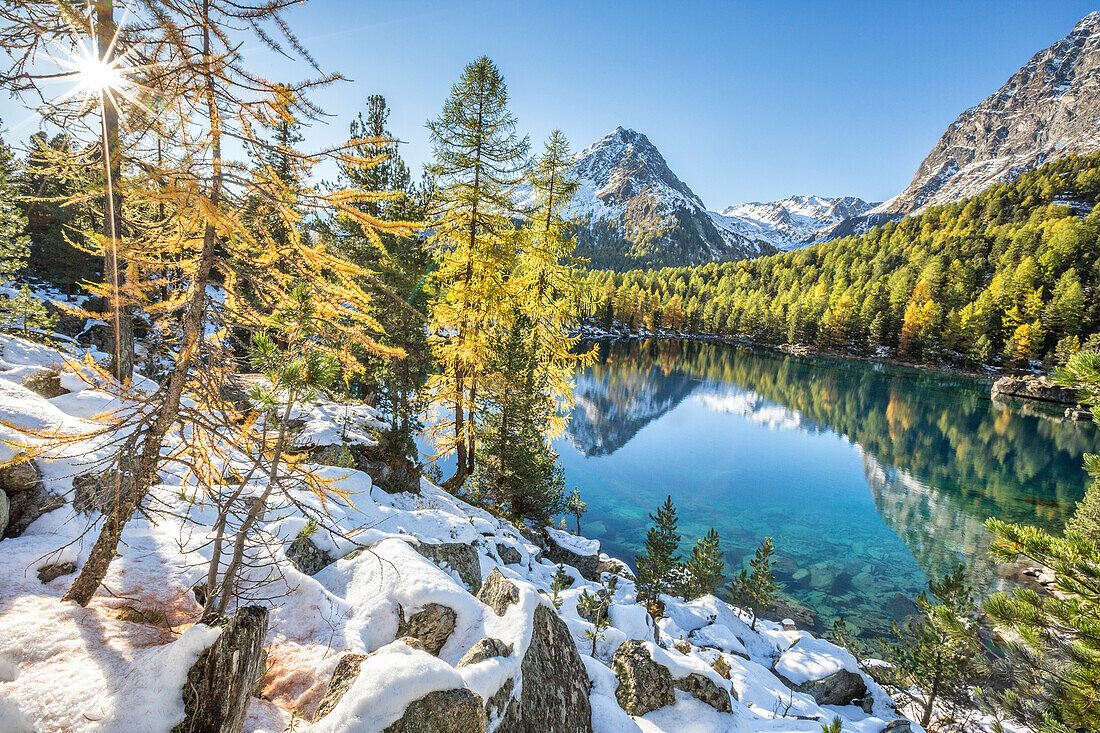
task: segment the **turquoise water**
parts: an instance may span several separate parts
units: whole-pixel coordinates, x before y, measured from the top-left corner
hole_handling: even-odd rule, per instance
[[[994,515],[1059,531],[1085,489],[1083,454],[1100,450],[1100,436],[1094,425],[1063,420],[1058,411],[1031,404],[991,402],[988,382],[863,361],[798,357],[715,344],[649,341],[601,344],[599,362],[576,379],[577,404],[564,437],[556,442],[568,486],[578,485],[589,508],[581,523],[582,534],[602,539],[604,551],[630,561],[642,547],[650,513],[670,494],[678,507],[683,553],[712,526],[720,533],[729,577],[737,572],[764,536],[773,537],[777,550],[777,577],[785,586],[778,612],[820,632],[842,614],[859,635],[872,637],[912,612],[911,601],[929,579],[964,561],[982,590],[1005,587],[1004,573],[989,561],[983,520]]]

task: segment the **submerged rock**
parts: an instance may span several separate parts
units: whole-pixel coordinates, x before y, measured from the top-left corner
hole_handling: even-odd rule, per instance
[[[619,682],[615,692],[616,698],[620,706],[630,715],[641,715],[675,703],[674,688],[670,670],[654,661],[645,643],[637,640],[629,640],[621,645],[612,658],[611,665]]]

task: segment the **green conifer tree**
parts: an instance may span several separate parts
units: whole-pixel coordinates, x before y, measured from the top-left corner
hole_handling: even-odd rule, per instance
[[[755,630],[757,618],[769,608],[773,594],[783,586],[775,582],[775,577],[772,570],[774,550],[772,538],[766,537],[755,552],[750,564],[750,571],[743,569],[734,581],[731,595],[734,603],[750,611],[751,615],[751,629]]]
[[[698,540],[686,562],[687,580],[684,597],[688,600],[710,594],[715,594],[723,581],[724,564],[721,553],[719,536],[716,530],[711,528],[705,537]]]
[[[644,602],[652,602],[657,600],[660,594],[668,594],[674,592],[678,583],[676,572],[680,566],[680,559],[678,549],[681,537],[677,532],[678,519],[672,498],[668,496],[664,504],[657,509],[656,514],[649,514],[650,519],[654,524],[647,533],[644,553],[635,556],[637,579],[638,599]]]

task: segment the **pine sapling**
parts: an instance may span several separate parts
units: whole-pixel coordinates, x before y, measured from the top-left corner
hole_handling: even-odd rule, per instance
[[[756,551],[750,563],[751,573],[743,569],[734,581],[732,592],[733,601],[751,612],[751,629],[755,631],[756,622],[760,614],[766,611],[770,605],[774,595],[782,586],[775,582],[775,577],[772,570],[774,549],[771,537],[766,537]]]

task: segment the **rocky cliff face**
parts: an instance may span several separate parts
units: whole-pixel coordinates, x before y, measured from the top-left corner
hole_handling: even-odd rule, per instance
[[[1069,35],[1037,54],[995,93],[960,115],[949,127],[920,166],[907,190],[873,210],[877,213],[906,215],[977,194],[995,183],[1013,179],[1021,173],[1068,154],[1091,153],[1100,147],[1100,13],[1093,12],[1080,21]]]
[[[577,220],[578,256],[590,258],[592,266],[619,269],[654,266],[703,264],[712,261],[733,260],[773,253],[775,249],[768,243],[747,237],[714,220],[698,196],[672,172],[661,154],[643,133],[620,127],[577,155],[574,160],[573,172],[579,180],[579,188],[568,213]]]
[[[858,217],[877,205],[852,196],[834,198],[817,196],[803,196],[795,195],[776,201],[764,203],[756,202],[735,204],[714,215],[715,219],[723,226],[749,239],[766,242],[780,250],[788,250],[806,246],[820,239],[826,230],[854,217]]]

